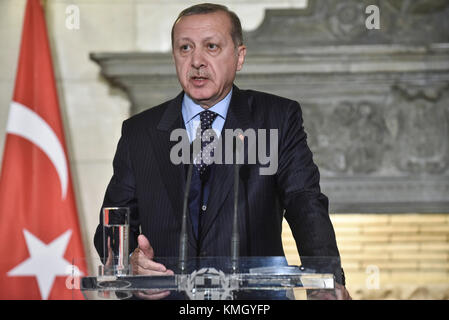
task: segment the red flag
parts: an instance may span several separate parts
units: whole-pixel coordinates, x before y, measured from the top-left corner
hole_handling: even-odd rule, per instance
[[[81,259],[85,258],[82,242],[67,153],[59,107],[45,20],[40,0],[28,0],[24,19],[19,60],[14,93],[7,124],[7,132],[0,179],[0,299],[62,299],[83,298],[78,290],[70,290],[76,287],[76,281],[72,281],[72,277],[86,273],[86,263]]]

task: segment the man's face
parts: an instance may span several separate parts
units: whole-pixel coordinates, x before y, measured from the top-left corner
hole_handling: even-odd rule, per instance
[[[246,52],[246,47],[242,45],[236,48],[230,33],[231,29],[231,21],[225,12],[218,11],[213,13],[187,16],[181,18],[174,27],[173,40],[173,54],[178,78],[183,89],[193,100],[205,108],[209,108],[221,100],[228,94],[232,87],[236,72],[242,69]]]

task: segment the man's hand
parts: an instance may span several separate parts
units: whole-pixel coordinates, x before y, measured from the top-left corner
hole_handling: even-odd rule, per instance
[[[335,283],[335,290],[318,289],[308,290],[307,291],[307,299],[310,300],[352,300],[352,299],[349,293],[346,288],[342,285],[336,282]]]
[[[352,298],[346,288],[346,287],[338,283],[336,283],[336,290],[337,300],[352,300]]]
[[[136,275],[165,276],[170,275],[174,275],[173,271],[168,269],[162,264],[153,261],[154,257],[154,251],[148,239],[143,235],[138,235],[138,247],[134,251],[132,255],[130,260],[133,274]],[[147,290],[134,293],[139,297],[145,299],[156,300],[164,298],[170,294],[170,291]]]

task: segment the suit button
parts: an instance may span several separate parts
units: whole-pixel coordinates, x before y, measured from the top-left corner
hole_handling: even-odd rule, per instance
[[[202,209],[203,212],[205,212],[207,208],[206,204],[205,206],[204,204],[201,209]]]

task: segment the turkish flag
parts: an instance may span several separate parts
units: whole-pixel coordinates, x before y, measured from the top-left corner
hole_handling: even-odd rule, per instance
[[[6,139],[0,178],[0,299],[74,299],[82,298],[82,294],[77,289],[77,277],[86,273],[86,264],[79,224],[60,112],[44,15],[40,0],[28,0],[24,19],[19,60],[14,92],[7,123]]]

